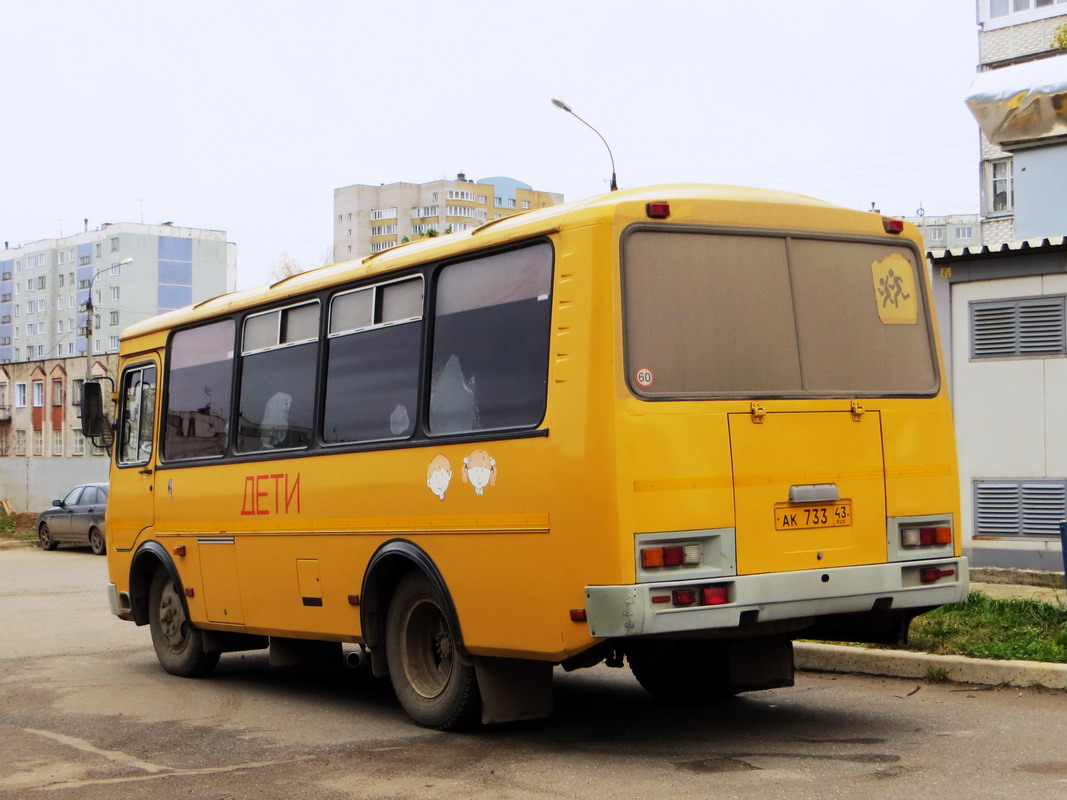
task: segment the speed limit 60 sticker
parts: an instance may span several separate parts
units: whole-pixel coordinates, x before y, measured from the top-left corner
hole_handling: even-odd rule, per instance
[[[635,374],[635,381],[638,386],[642,388],[650,388],[654,382],[654,376],[652,370],[648,368],[639,368]]]

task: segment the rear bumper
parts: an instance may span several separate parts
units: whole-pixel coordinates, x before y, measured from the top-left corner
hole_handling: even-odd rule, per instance
[[[835,614],[926,608],[962,601],[968,593],[967,558],[955,557],[818,570],[738,576],[726,579],[586,587],[586,610],[591,636],[606,638],[724,630],[752,623],[803,619]],[[696,589],[698,599],[704,587],[727,585],[729,602],[719,605],[692,605],[678,608],[670,603],[653,603],[652,597],[661,598],[679,589]],[[933,582],[923,583],[920,570],[931,567],[954,572]]]

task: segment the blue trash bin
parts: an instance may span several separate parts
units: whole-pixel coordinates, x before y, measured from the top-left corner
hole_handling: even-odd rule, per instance
[[[1061,521],[1059,525],[1061,544],[1061,552],[1064,569],[1064,573],[1065,587],[1067,587],[1067,521]]]

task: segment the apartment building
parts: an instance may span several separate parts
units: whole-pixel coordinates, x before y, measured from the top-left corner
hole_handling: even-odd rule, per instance
[[[0,364],[117,352],[120,331],[126,326],[162,312],[207,299],[234,290],[236,282],[236,249],[223,232],[165,224],[116,223],[68,236],[13,246],[6,241],[0,255]],[[92,307],[93,318],[86,320],[87,305]]]
[[[1036,129],[1043,123],[1031,115],[1017,115],[1013,121],[983,131],[981,138],[981,175],[982,243],[990,247],[1042,235],[1036,232],[1045,222],[1044,214],[1034,225],[1018,225],[1016,196],[1021,195],[1030,207],[1022,210],[1038,215],[1040,199],[1062,187],[1063,175],[1050,172],[1041,141],[1049,138]],[[1013,84],[1020,90],[1034,86],[1033,77],[1049,72],[1048,65],[1039,66],[1035,72],[1031,62],[1059,56],[1054,43],[1057,30],[1067,22],[1067,0],[977,0],[977,16],[979,28],[979,74],[968,102],[974,112],[978,101],[1007,93]],[[1018,193],[1020,182],[1032,185]]]
[[[563,202],[563,194],[535,190],[523,182],[508,177],[489,177],[474,182],[460,172],[454,180],[439,180],[426,183],[394,183],[377,185],[355,185],[334,189],[333,258],[335,262],[364,257],[415,239],[471,229],[492,220]]]
[[[160,313],[234,290],[236,281],[236,249],[223,232],[164,224],[116,223],[72,235],[13,246],[7,241],[0,253],[0,499],[8,500],[16,511],[40,511],[75,485],[108,479],[108,461],[105,450],[94,446],[80,432],[81,383],[87,378],[117,378],[119,335],[125,326]]]

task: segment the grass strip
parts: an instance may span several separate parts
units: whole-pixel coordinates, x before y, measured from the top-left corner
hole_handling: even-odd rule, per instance
[[[1033,600],[1011,599],[995,599],[979,591],[972,591],[964,602],[941,607],[916,618],[911,624],[907,649],[935,654],[958,655],[989,659],[1009,659],[1056,663],[1067,663],[1067,607]]]

